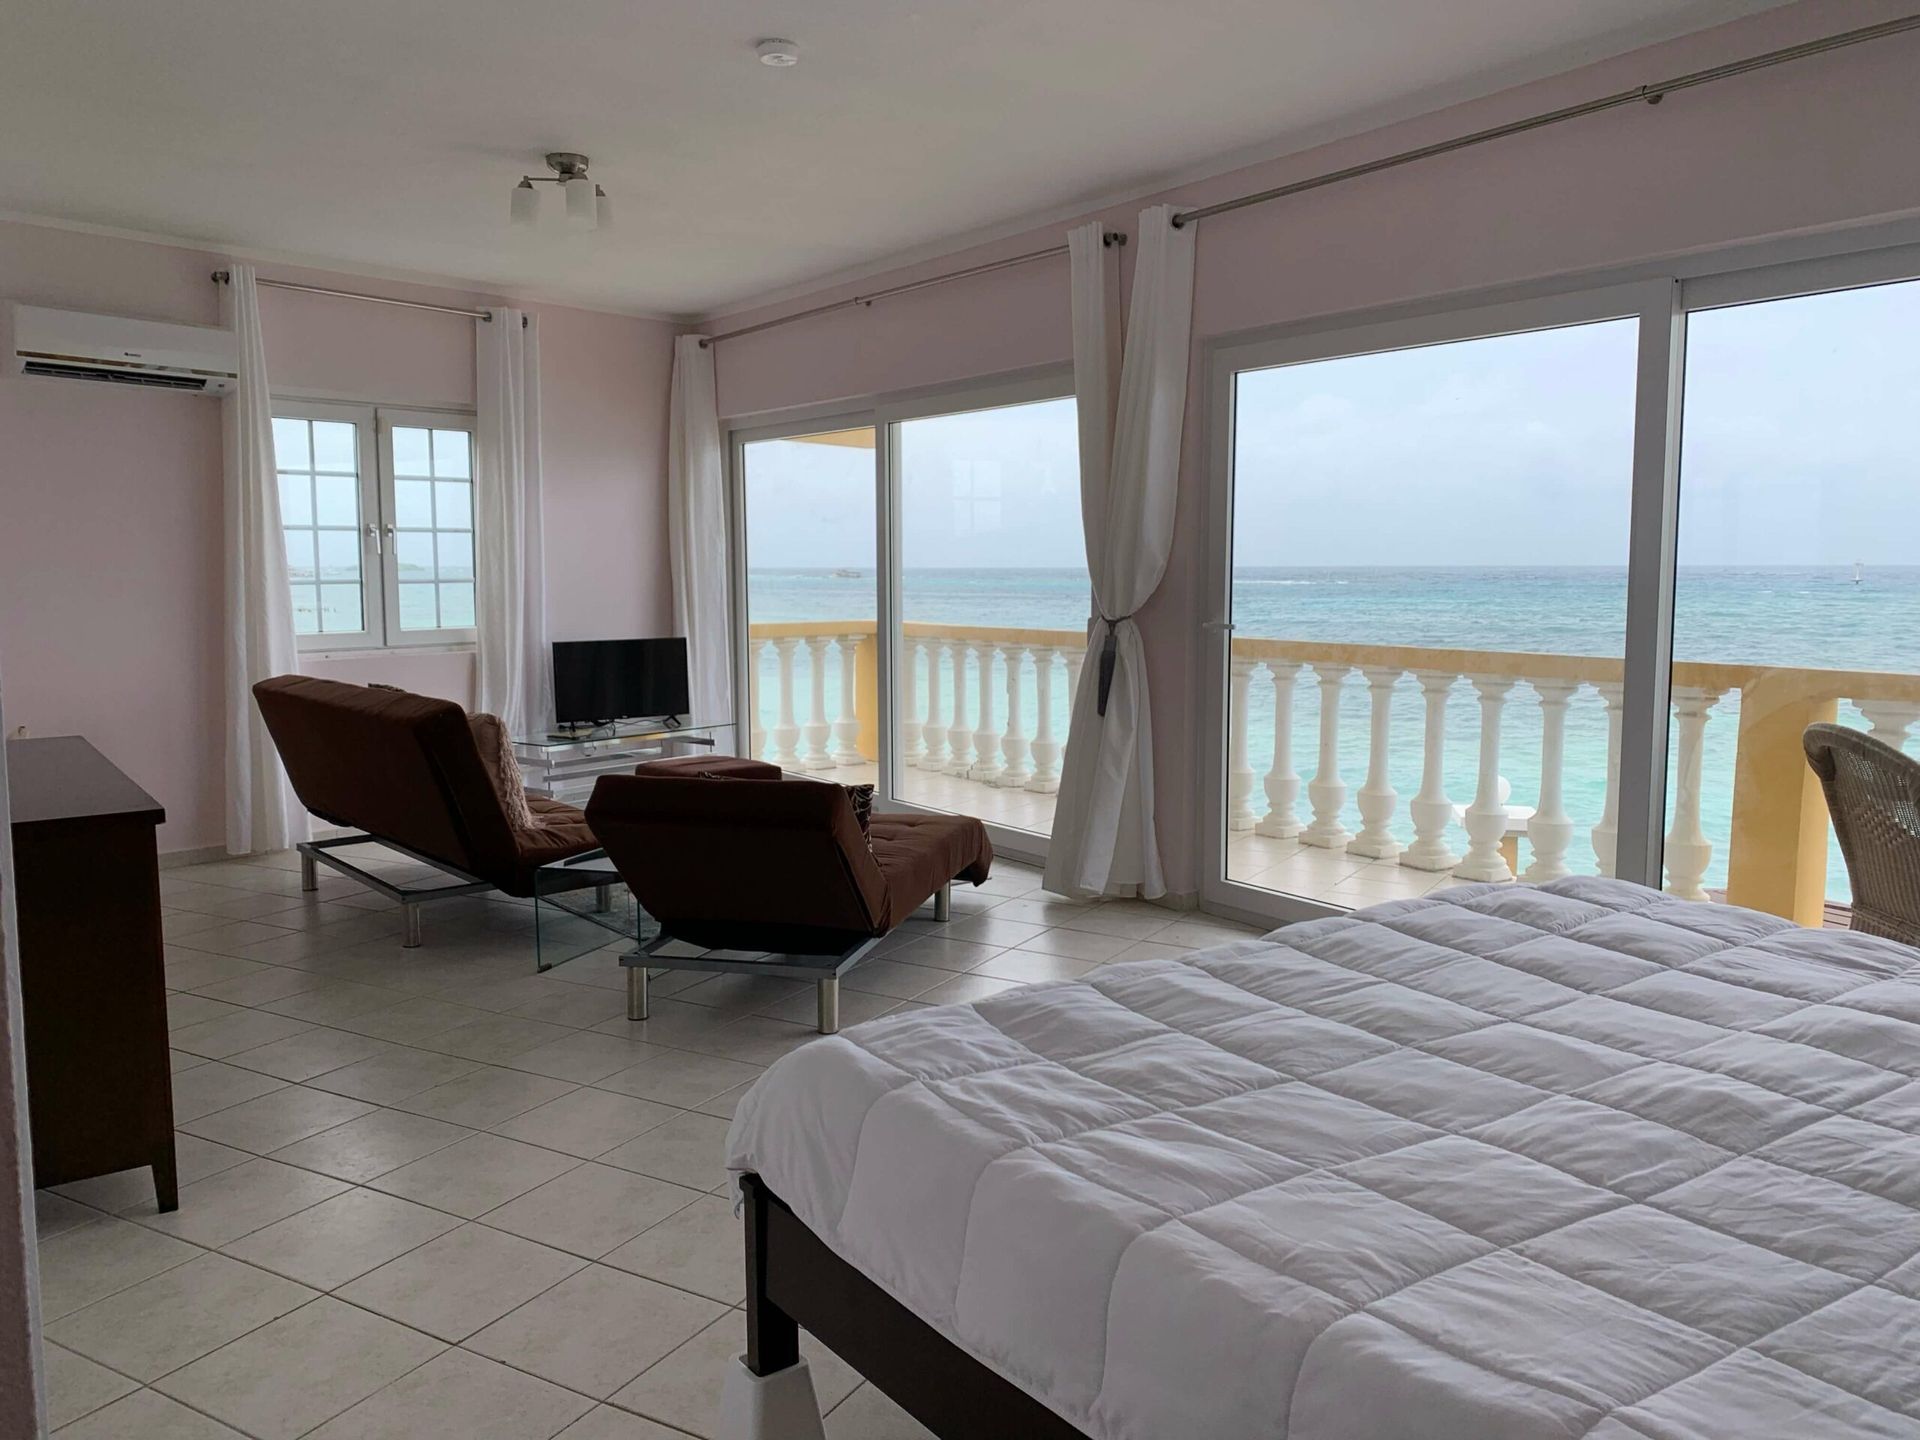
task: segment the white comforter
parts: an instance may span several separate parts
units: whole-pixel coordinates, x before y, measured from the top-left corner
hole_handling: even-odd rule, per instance
[[[880,1020],[807,1045],[776,1064],[744,1099],[730,1137],[730,1167],[758,1173],[832,1249],[985,1363],[1100,1440],[1394,1440],[1740,1440],[1920,1436],[1920,953],[1888,941],[1797,928],[1757,912],[1676,901],[1620,882],[1576,878],[1541,887],[1463,887],[1169,960],[1114,965],[1089,979]]]

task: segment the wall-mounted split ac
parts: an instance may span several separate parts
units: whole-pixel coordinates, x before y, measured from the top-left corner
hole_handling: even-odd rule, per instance
[[[210,395],[230,394],[237,380],[237,343],[233,330],[109,316],[15,304],[12,308],[13,363],[20,374],[64,378]]]

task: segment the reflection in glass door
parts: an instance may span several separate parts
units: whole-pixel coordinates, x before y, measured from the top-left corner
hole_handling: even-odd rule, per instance
[[[744,520],[745,665],[750,723],[749,754],[846,784],[877,782],[881,744],[878,693],[875,430],[863,426],[744,441],[736,452]]]
[[[1613,872],[1618,805],[1629,539],[1635,456],[1637,316],[1578,323],[1474,335],[1465,316],[1448,336],[1430,322],[1404,327],[1411,340],[1370,332],[1364,353],[1342,352],[1340,336],[1280,343],[1250,356],[1232,377],[1230,636],[1225,681],[1224,880],[1342,908],[1424,894],[1457,882]]]
[[[993,824],[1044,836],[1050,833],[1072,695],[1083,653],[1090,597],[1080,514],[1075,401],[1070,397],[899,420],[892,424],[899,541],[900,768],[893,781],[894,798],[921,807],[974,815]]]
[[[1808,723],[1838,720],[1915,753],[1920,718],[1920,543],[1920,280],[1727,305],[1688,316],[1674,629],[1665,881],[1669,892],[1697,900],[1724,899],[1810,924],[1846,923],[1850,884],[1800,738]]]

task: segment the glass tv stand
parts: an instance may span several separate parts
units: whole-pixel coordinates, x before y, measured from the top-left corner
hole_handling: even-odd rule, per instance
[[[631,772],[635,765],[647,760],[698,753],[724,753],[731,740],[734,726],[689,724],[670,729],[656,720],[566,731],[557,730],[513,739],[513,749],[530,792],[582,804],[598,775]]]

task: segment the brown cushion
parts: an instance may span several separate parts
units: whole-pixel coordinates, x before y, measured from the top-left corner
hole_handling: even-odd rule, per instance
[[[469,715],[469,723],[481,761],[511,827],[517,832],[535,828],[536,818],[529,806],[522,773],[517,758],[513,753],[511,738],[498,718],[484,711]]]
[[[662,778],[694,778],[713,777],[765,779],[781,779],[783,773],[777,765],[747,757],[719,755],[682,755],[643,761],[633,771],[634,775]]]
[[[993,852],[981,821],[972,817],[938,814],[886,814],[874,815],[869,835],[872,852],[887,883],[886,929],[892,929],[910,916],[948,880],[963,880],[977,885],[989,876]]]

